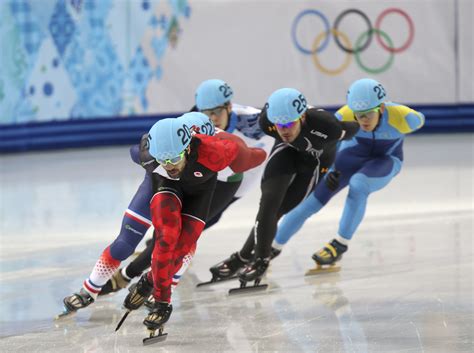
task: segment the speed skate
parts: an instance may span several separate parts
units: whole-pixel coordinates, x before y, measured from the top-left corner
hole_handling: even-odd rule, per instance
[[[332,273],[339,272],[341,268],[340,266],[335,263],[327,265],[317,264],[316,264],[315,268],[310,269],[306,271],[305,276],[309,276],[327,273]]]
[[[165,341],[167,338],[168,333],[163,333],[164,327],[165,326],[161,326],[161,327],[155,330],[151,329],[148,330],[149,334],[149,337],[143,338],[143,345],[150,345],[156,343]]]

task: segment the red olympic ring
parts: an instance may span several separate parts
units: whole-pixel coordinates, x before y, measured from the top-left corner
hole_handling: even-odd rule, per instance
[[[411,44],[414,38],[415,31],[414,24],[412,20],[408,14],[402,10],[398,8],[388,8],[379,15],[376,20],[375,28],[381,30],[381,24],[384,17],[391,13],[397,13],[403,17],[404,17],[407,22],[409,26],[409,35],[407,41],[403,45],[398,48],[392,48],[386,45],[382,39],[381,40],[380,32],[376,32],[377,41],[384,49],[392,53],[398,53],[403,51],[407,49]]]

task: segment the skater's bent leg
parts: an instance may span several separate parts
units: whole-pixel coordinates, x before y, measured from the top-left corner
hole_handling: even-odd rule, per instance
[[[171,280],[174,269],[173,257],[178,239],[181,233],[181,201],[176,193],[168,192],[158,192],[153,196],[150,207],[151,211],[153,224],[155,228],[154,236],[155,238],[155,243],[152,255],[151,266],[151,274],[153,279],[154,291],[154,296],[156,301],[169,301],[171,296]]]
[[[95,299],[96,299],[103,285],[109,280],[120,265],[120,260],[114,259],[110,252],[110,247],[107,247],[103,252],[98,260],[95,265],[92,272],[89,277],[85,280],[83,284],[83,288]]]
[[[284,216],[278,227],[274,242],[272,246],[277,249],[281,250],[281,249],[289,240],[294,234],[300,230],[306,220],[312,215],[318,212],[324,205],[312,194],[303,201],[303,202],[287,214]]]
[[[400,170],[401,164],[398,159],[391,157],[384,157],[372,160],[364,165],[358,172],[351,177],[349,184],[349,193],[347,197],[339,227],[339,233],[341,240],[346,242],[350,240],[360,224],[364,216],[367,204],[367,200],[370,193],[380,190],[387,185]]]
[[[151,258],[154,247],[154,241],[155,237],[153,237],[152,240],[146,247],[133,261],[129,263],[125,269],[125,273],[127,277],[131,279],[139,276],[146,270],[150,267],[151,263]]]
[[[181,278],[189,266],[194,256],[196,248],[196,243],[191,249],[183,258],[181,262],[175,268],[173,277],[172,282],[172,290],[178,285]]]
[[[120,262],[126,259],[132,254],[151,224],[149,206],[151,195],[151,181],[149,176],[146,175],[129,205],[123,217],[120,232],[115,241],[103,251],[101,256],[96,263],[90,275],[83,285],[88,292],[95,297],[100,291],[103,285],[109,280],[120,265]]]
[[[255,232],[254,234],[255,229],[256,228],[252,227],[251,231],[242,248],[238,253],[241,259],[244,260],[248,260],[252,257],[255,245]]]
[[[295,208],[285,215],[285,216],[280,223],[272,247],[281,250],[282,248],[296,232],[300,230],[306,220],[311,216],[316,213],[327,204],[327,202],[343,188],[347,185],[348,178],[341,177],[339,189],[335,191],[331,191],[327,186],[323,180],[317,184],[312,194],[310,195]],[[287,193],[291,193],[292,186],[291,185]],[[284,201],[285,204],[286,199]]]
[[[255,236],[256,240],[255,249],[255,258],[266,258],[270,256],[271,250],[271,245],[276,232],[278,219],[279,219],[278,212],[285,196],[292,177],[292,175],[279,175],[263,181],[261,186],[262,194],[261,196],[259,210],[257,214],[255,226]]]
[[[196,249],[196,243],[201,234],[203,230],[205,225],[204,221],[194,216],[183,213],[182,216],[182,230],[175,248],[175,251],[173,256],[175,269],[172,273],[176,272],[177,268],[181,267],[181,264],[185,256],[191,252],[191,250]]]

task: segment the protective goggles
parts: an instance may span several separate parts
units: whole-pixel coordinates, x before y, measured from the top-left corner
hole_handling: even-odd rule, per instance
[[[200,111],[203,113],[209,117],[210,117],[213,115],[219,116],[223,111],[224,110],[226,109],[226,105],[222,105],[224,106],[219,106],[212,109],[208,109]]]
[[[375,112],[376,113],[380,112],[380,106],[377,106],[377,107],[367,111],[361,112],[354,112],[354,114],[357,119],[361,119],[365,117],[365,118],[370,119],[374,118],[376,116]]]
[[[301,118],[300,116],[299,118],[293,121],[283,124],[279,123],[275,123],[275,126],[280,129],[287,129],[293,127]]]
[[[183,151],[176,157],[168,159],[163,160],[156,158],[156,161],[160,164],[164,166],[168,164],[176,165],[180,163],[183,159],[185,155],[185,151]]]

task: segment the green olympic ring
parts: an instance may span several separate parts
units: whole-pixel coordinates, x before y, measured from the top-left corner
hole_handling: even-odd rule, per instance
[[[394,61],[394,50],[393,52],[394,47],[393,43],[390,37],[383,31],[379,29],[374,28],[362,33],[356,41],[356,46],[357,50],[354,51],[355,57],[359,67],[368,73],[373,74],[378,74],[388,70]],[[358,49],[362,47],[360,46],[367,36],[374,34],[372,33],[376,33],[384,38],[388,44],[388,47],[393,50],[389,50],[390,55],[388,61],[379,68],[369,68],[363,64],[360,56],[361,50]]]

